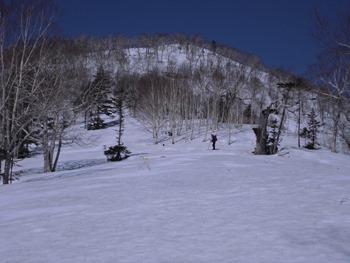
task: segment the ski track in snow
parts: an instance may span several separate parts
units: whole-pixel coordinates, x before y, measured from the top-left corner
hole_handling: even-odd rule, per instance
[[[350,262],[350,171],[349,156],[331,153],[327,150],[311,151],[286,146],[285,154],[280,156],[254,156],[251,152],[254,147],[254,138],[248,131],[238,134],[235,143],[226,146],[223,134],[219,134],[218,151],[208,150],[208,142],[201,142],[202,137],[190,142],[181,141],[175,144],[153,145],[135,121],[127,118],[124,136],[124,143],[134,154],[126,160],[118,163],[106,162],[103,153],[103,146],[112,144],[115,139],[115,128],[90,132],[94,134],[104,133],[89,147],[71,146],[63,152],[58,173],[42,174],[40,157],[23,160],[17,168],[23,174],[15,184],[0,187],[0,248],[1,262],[11,263],[70,262],[234,262],[346,263]],[[295,139],[291,138],[290,145],[295,144]]]

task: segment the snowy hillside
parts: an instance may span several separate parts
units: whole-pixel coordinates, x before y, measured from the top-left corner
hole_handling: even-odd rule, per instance
[[[255,136],[248,126],[235,134],[232,145],[226,145],[224,130],[218,132],[217,151],[210,150],[210,141],[202,142],[202,135],[191,141],[184,136],[173,145],[166,141],[155,146],[150,135],[135,120],[128,116],[126,120],[123,141],[132,153],[131,157],[121,162],[107,163],[103,151],[104,147],[115,144],[116,128],[85,132],[85,145],[66,145],[63,150],[58,173],[42,174],[42,155],[21,161],[15,171],[23,173],[13,185],[0,185],[1,230],[0,241],[1,263],[82,262],[242,262],[345,263],[350,262],[350,156],[332,153],[327,150],[310,151],[296,148],[296,139],[292,137],[284,138],[281,152],[277,155],[267,156],[256,156],[251,153],[255,145]]]
[[[257,59],[253,61],[244,61],[244,63],[240,63],[233,59],[222,55],[207,48],[194,45],[176,44],[165,44],[149,47],[125,48],[115,50],[111,49],[104,51],[88,53],[80,59],[94,73],[100,65],[114,74],[121,71],[131,74],[135,73],[140,74],[144,74],[154,70],[158,70],[164,73],[173,73],[186,66],[191,71],[201,68],[233,68],[233,70],[244,70],[247,78],[253,70],[255,75],[262,80],[260,81],[265,81],[269,74],[262,69],[261,62]]]
[[[232,123],[259,123],[261,112],[272,104],[276,105],[276,113],[269,118],[281,121],[281,112],[286,109],[286,115],[283,121],[283,127],[287,132],[296,134],[300,133],[300,129],[307,127],[308,115],[312,109],[316,110],[318,119],[322,122],[318,144],[328,148],[332,148],[334,125],[331,112],[331,103],[310,87],[307,81],[303,82],[300,78],[283,71],[273,70],[262,67],[260,61],[252,56],[247,59],[240,59],[244,54],[233,56],[234,49],[228,51],[223,48],[213,50],[204,45],[199,45],[186,43],[158,44],[127,48],[117,47],[113,49],[107,46],[98,52],[88,53],[81,57],[82,63],[92,79],[97,70],[101,66],[109,73],[111,77],[117,79],[124,75],[128,75],[128,87],[133,95],[141,93],[140,88],[140,78],[150,79],[155,76],[159,79],[152,79],[152,84],[160,79],[167,80],[169,85],[158,83],[154,85],[167,91],[171,85],[180,91],[182,86],[194,96],[190,99],[195,101],[196,105],[191,107],[196,110],[190,114],[198,119],[206,118],[213,122]],[[349,147],[347,143],[347,128],[340,128],[345,131],[337,136],[336,140],[337,149],[332,150],[344,153],[349,153]],[[296,85],[291,88],[282,88],[277,85],[283,83]],[[176,99],[172,98],[171,103],[175,103],[176,111],[180,111]],[[136,106],[139,102],[133,102]]]

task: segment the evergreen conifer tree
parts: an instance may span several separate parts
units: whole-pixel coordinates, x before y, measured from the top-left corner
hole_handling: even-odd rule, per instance
[[[90,83],[85,96],[89,106],[87,109],[87,115],[89,122],[87,128],[90,130],[105,128],[105,124],[101,117],[101,114],[105,114],[109,116],[116,112],[115,111],[111,98],[112,83],[111,79],[109,75],[101,65],[98,69],[93,81]]]
[[[115,90],[114,99],[113,99],[116,110],[118,117],[117,143],[116,145],[109,147],[106,151],[105,149],[104,153],[106,156],[108,161],[120,161],[129,157],[130,153],[126,146],[125,147],[122,141],[122,137],[124,130],[124,109],[125,91],[123,87],[119,87],[119,88]]]
[[[308,120],[307,125],[308,123],[308,127],[303,129],[301,136],[305,136],[309,141],[305,146],[305,148],[310,149],[316,149],[317,141],[317,135],[319,128],[321,125],[321,123],[317,120],[317,116],[314,109],[312,109],[310,113],[307,116]]]

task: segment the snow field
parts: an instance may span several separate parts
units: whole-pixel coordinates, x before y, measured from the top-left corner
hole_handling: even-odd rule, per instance
[[[315,262],[319,263],[340,262],[350,262],[350,169],[349,156],[331,153],[327,150],[311,151],[294,148],[296,141],[291,137],[285,140],[283,156],[254,156],[251,152],[254,147],[254,134],[249,129],[235,135],[234,144],[226,145],[223,132],[218,134],[217,151],[208,150],[208,142],[202,142],[202,136],[190,142],[182,140],[172,146],[169,142],[153,146],[150,138],[134,120],[128,117],[125,124],[124,142],[133,155],[125,161],[114,163],[107,163],[103,154],[103,145],[113,145],[115,136],[115,126],[104,130],[89,132],[85,135],[94,137],[86,146],[67,146],[62,153],[60,171],[50,174],[41,174],[42,161],[40,156],[22,161],[17,169],[24,173],[15,184],[0,187],[0,248],[1,262],[13,263],[18,262],[38,263],[43,262],[192,262]]]

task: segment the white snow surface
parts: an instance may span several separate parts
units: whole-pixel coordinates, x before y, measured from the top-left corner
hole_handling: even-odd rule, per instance
[[[255,141],[254,134],[248,126],[234,136],[234,143],[228,145],[223,131],[218,131],[217,151],[210,150],[209,141],[202,143],[203,135],[191,141],[181,136],[174,146],[167,141],[154,146],[150,137],[134,119],[127,117],[123,140],[128,149],[132,151],[132,156],[121,162],[107,162],[103,152],[103,146],[115,145],[116,127],[98,131],[88,131],[83,135],[90,138],[90,143],[84,146],[66,145],[63,150],[58,173],[42,174],[42,155],[21,161],[16,169],[22,173],[19,180],[12,184],[0,186],[0,262],[7,263],[24,262],[28,263],[55,262],[59,263],[126,262],[174,262],[258,262],[275,263],[286,262],[321,263],[350,262],[350,158],[346,155],[332,153],[324,149],[313,151],[295,148],[296,139],[292,136],[284,140],[284,148],[278,156],[256,156],[252,154]]]

